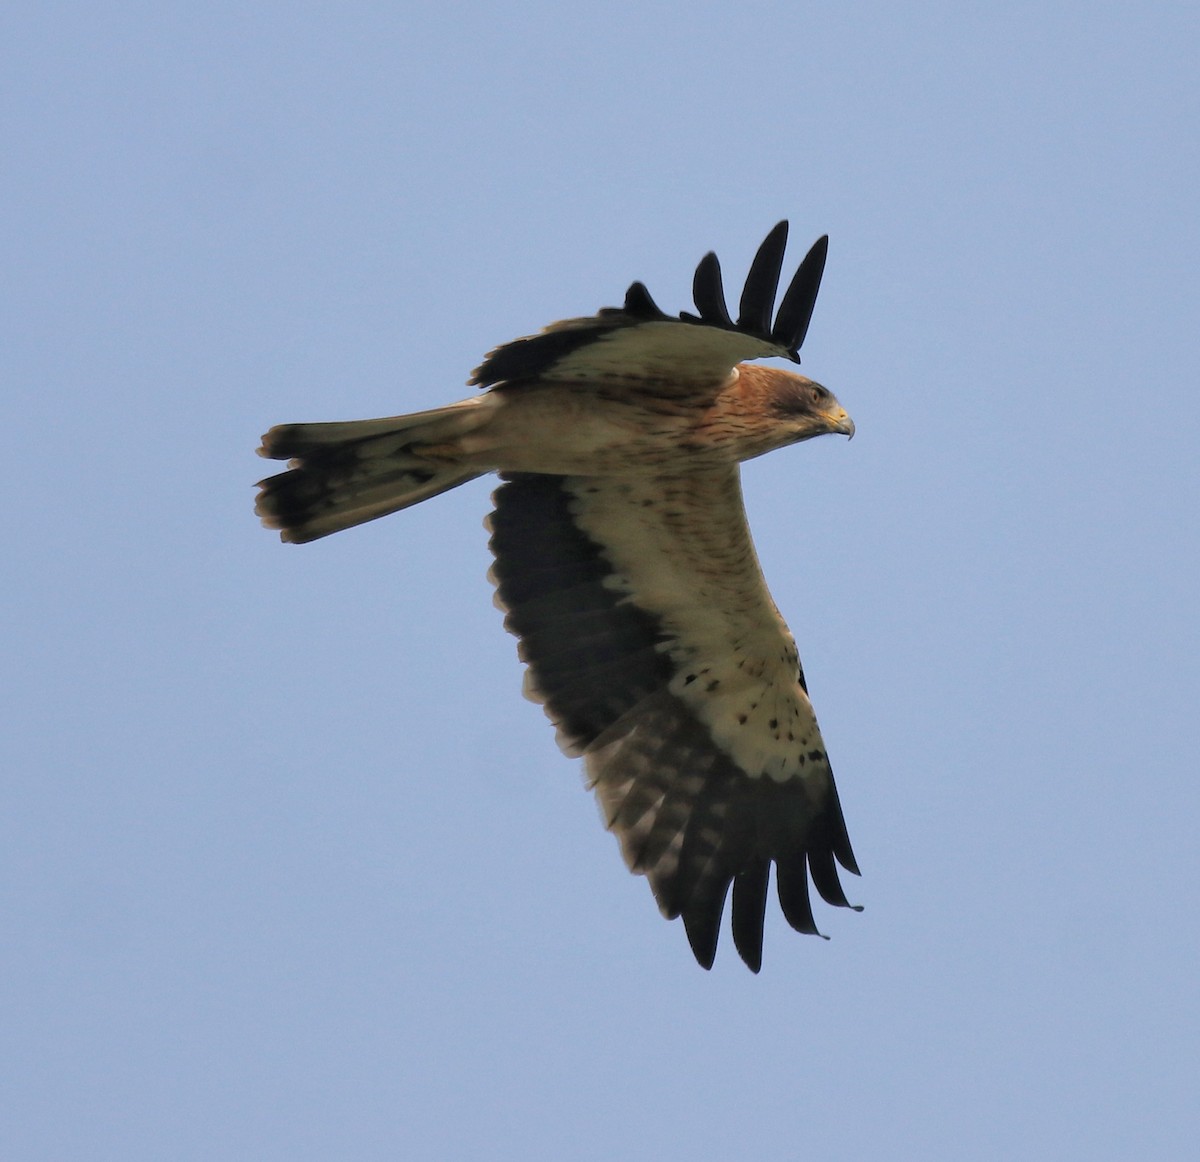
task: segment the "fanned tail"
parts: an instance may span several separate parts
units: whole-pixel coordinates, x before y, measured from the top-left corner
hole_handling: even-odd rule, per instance
[[[453,441],[480,426],[488,416],[483,397],[411,415],[361,421],[279,425],[267,431],[258,453],[270,459],[290,460],[289,470],[260,481],[255,508],[266,527],[279,530],[283,542],[305,543],[412,506],[482,475],[486,469],[465,466],[453,456]]]

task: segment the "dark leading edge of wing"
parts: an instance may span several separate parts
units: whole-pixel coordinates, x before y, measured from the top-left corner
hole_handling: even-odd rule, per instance
[[[630,285],[622,308],[602,308],[596,316],[557,323],[538,334],[503,345],[490,353],[469,381],[480,386],[534,379],[547,373],[564,357],[617,331],[650,323],[680,323],[712,327],[747,335],[776,350],[762,352],[760,356],[772,354],[797,362],[814,308],[826,260],[828,237],[824,235],[813,244],[789,285],[772,323],[772,316],[788,235],[786,219],[773,228],[755,254],[739,303],[737,322],[730,317],[725,301],[721,269],[715,253],[707,253],[697,267],[692,284],[697,315],[684,311],[676,318],[661,311],[642,282]]]

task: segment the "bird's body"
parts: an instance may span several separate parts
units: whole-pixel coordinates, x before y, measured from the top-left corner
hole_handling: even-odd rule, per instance
[[[828,902],[845,905],[833,860],[857,872],[795,645],[766,588],[746,524],[739,483],[739,462],[825,432],[853,433],[849,417],[827,390],[801,375],[739,362],[769,354],[794,358],[804,336],[824,261],[824,240],[809,253],[770,328],[770,318],[787,229],[782,223],[759,249],[735,325],[725,310],[715,256],[708,256],[697,271],[698,317],[667,318],[635,283],[622,309],[561,323],[495,350],[472,377],[485,393],[429,412],[361,422],[283,425],[265,435],[262,454],[292,461],[291,470],[262,482],[258,511],[287,540],[303,542],[402,509],[487,472],[501,473],[491,525],[498,600],[520,641],[530,695],[544,703],[567,753],[583,755],[608,826],[617,833],[630,868],[648,876],[664,915],[682,915],[697,960],[712,964],[726,892],[734,883],[734,942],[750,967],[759,969],[769,864],[776,862],[781,905],[794,928],[815,932],[808,896],[808,875]]]

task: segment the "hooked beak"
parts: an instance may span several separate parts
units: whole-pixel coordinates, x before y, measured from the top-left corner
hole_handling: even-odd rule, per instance
[[[833,433],[843,434],[851,439],[855,432],[855,424],[844,409],[840,408],[830,416],[829,431]]]

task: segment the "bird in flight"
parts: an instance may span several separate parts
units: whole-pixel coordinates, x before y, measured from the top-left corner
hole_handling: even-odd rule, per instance
[[[262,480],[255,511],[285,542],[304,543],[406,508],[490,472],[500,474],[489,525],[496,598],[525,663],[527,696],[543,704],[566,754],[583,757],[587,780],[632,872],[645,875],[664,917],[681,918],[696,961],[711,968],[731,884],[733,944],[752,972],[760,970],[770,868],[775,863],[778,901],[791,928],[816,935],[808,878],[826,903],[849,908],[834,862],[858,875],[826,751],[809,697],[795,642],[768,592],[750,537],[740,489],[740,462],[822,434],[855,432],[851,419],[827,388],[799,374],[744,362],[773,356],[797,363],[823,274],[828,237],[813,244],[774,311],[789,227],[781,221],[757,249],[733,320],[727,309],[718,259],[710,251],[697,266],[693,285],[696,313],[664,314],[641,282],[631,284],[622,307],[559,322],[492,350],[470,379],[483,393],[430,411],[366,421],[284,424],[267,431],[259,454],[290,462],[286,471]]]

